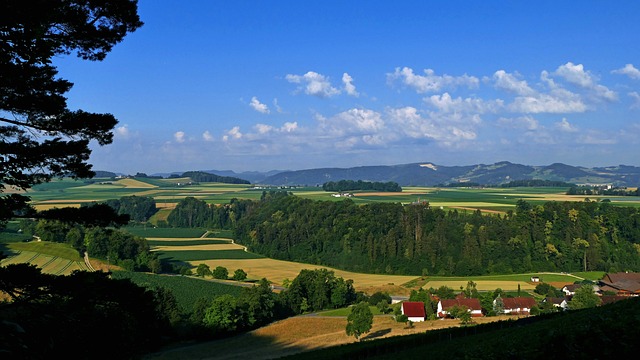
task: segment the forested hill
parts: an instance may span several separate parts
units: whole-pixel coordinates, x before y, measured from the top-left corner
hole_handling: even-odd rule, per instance
[[[342,180],[359,180],[375,182],[396,182],[401,186],[434,186],[439,184],[460,183],[468,182],[484,185],[499,185],[518,180],[546,180],[564,182],[575,184],[609,184],[634,187],[640,185],[640,167],[620,165],[616,166],[593,168],[586,168],[557,163],[545,166],[535,166],[516,164],[504,161],[488,165],[483,164],[464,166],[446,166],[429,163],[418,163],[384,166],[367,166],[347,168],[323,168],[281,172],[263,179],[261,183],[276,185],[320,185],[330,181],[336,182]]]
[[[543,205],[532,206],[521,200],[514,211],[503,215],[483,215],[479,212],[445,211],[431,208],[427,205],[402,205],[398,203],[377,203],[357,205],[349,199],[337,202],[311,200],[276,192],[265,194],[261,200],[234,200],[226,206],[211,206],[195,198],[185,198],[169,216],[168,221],[171,226],[200,226],[233,228],[238,242],[247,245],[251,251],[278,259],[325,265],[358,272],[406,274],[475,275],[495,273],[517,273],[541,271],[572,271],[597,270],[610,272],[623,271],[640,271],[640,209],[613,206],[606,202],[549,202]]]
[[[204,172],[196,171],[190,171],[182,174],[182,177],[189,177],[192,181],[201,183],[206,182],[212,182],[232,184],[251,184],[248,180],[241,179],[235,177],[221,176]]]

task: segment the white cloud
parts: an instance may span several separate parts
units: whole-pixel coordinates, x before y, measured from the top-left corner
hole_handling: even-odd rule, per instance
[[[430,69],[425,69],[424,71],[425,75],[418,75],[414,74],[413,69],[406,67],[401,68],[396,68],[394,73],[387,74],[387,78],[389,82],[399,79],[406,85],[415,89],[418,93],[437,92],[443,89],[454,89],[460,86],[465,86],[469,88],[477,88],[479,84],[479,80],[477,77],[469,76],[466,74],[456,77],[445,74],[441,76],[435,74],[434,70]]]
[[[298,127],[298,123],[296,122],[287,122],[281,127],[281,131],[283,132],[287,132],[289,133],[295,131]]]
[[[573,64],[571,61],[565,64],[558,67],[554,73],[554,74],[559,76],[563,78],[567,81],[573,84],[586,88],[591,88],[594,84],[593,78],[589,73],[584,71],[584,66],[581,64]]]
[[[573,125],[569,123],[569,122],[566,118],[562,118],[562,120],[561,121],[554,124],[556,128],[562,131],[567,132],[576,132],[577,130]]]
[[[223,134],[222,140],[226,142],[230,140],[231,139],[241,139],[243,135],[240,131],[240,130],[239,126],[235,126],[224,135]]]
[[[384,122],[381,117],[380,113],[367,109],[351,109],[337,114],[332,122],[333,129],[339,133],[374,133],[380,130],[384,127]]]
[[[413,107],[405,107],[401,108],[387,109],[388,125],[394,132],[398,134],[395,138],[401,141],[404,136],[415,139],[430,139],[435,141],[441,145],[449,147],[454,147],[459,145],[461,141],[468,140],[472,140],[476,138],[476,134],[473,127],[480,122],[478,116],[464,117],[458,114],[452,115],[448,114],[436,116],[424,117]]]
[[[176,142],[181,143],[185,142],[185,134],[183,131],[179,131],[174,134],[174,138]]]
[[[534,118],[528,115],[520,117],[512,118],[499,118],[497,123],[503,126],[517,128],[523,128],[527,130],[534,130],[538,129],[539,125],[538,121]]]
[[[626,64],[624,67],[616,70],[613,70],[612,73],[617,74],[625,75],[631,78],[631,79],[640,80],[640,71],[631,64]]]
[[[358,98],[359,94],[356,90],[355,84],[354,86],[353,83],[353,79],[348,73],[344,73],[342,77],[342,81],[344,85],[344,88],[347,94]]]
[[[291,83],[301,84],[298,90],[303,90],[306,94],[315,96],[325,98],[340,94],[340,90],[332,86],[331,85],[328,78],[318,73],[310,71],[303,75],[297,75],[289,74],[284,78]]]
[[[627,94],[629,95],[628,96],[632,98],[633,102],[633,103],[631,106],[632,109],[640,109],[640,94],[637,92],[631,92]]]
[[[537,92],[531,88],[525,80],[519,80],[517,73],[516,75],[508,73],[503,70],[499,70],[494,73],[493,78],[494,79],[496,88],[508,91],[514,93],[518,95],[532,95]]]
[[[203,139],[206,141],[213,141],[214,139],[213,135],[207,130],[202,135]]]
[[[460,97],[453,99],[449,93],[445,93],[441,95],[433,95],[422,100],[427,104],[442,112],[474,112],[478,113],[495,112],[504,106],[503,100],[498,99],[490,101],[486,101],[476,98],[467,98],[463,99]]]
[[[250,105],[253,109],[261,113],[265,114],[269,114],[270,112],[267,105],[262,103],[254,96],[251,100]]]
[[[560,98],[545,94],[540,94],[536,96],[524,97],[518,97],[509,105],[509,109],[515,112],[528,113],[570,113],[583,112],[587,110],[587,106],[582,101],[579,97],[567,98]]]
[[[574,64],[571,62],[566,63],[566,64],[559,66],[553,74],[560,76],[568,82],[586,89],[592,90],[597,98],[613,101],[617,100],[617,94],[613,91],[602,85],[596,83],[596,79],[587,71],[584,70],[584,66],[581,64]]]
[[[130,132],[127,125],[122,125],[124,126],[117,127],[116,130],[116,135],[119,137],[126,138],[124,139],[129,138],[130,134]]]
[[[253,127],[259,132],[257,133],[264,134],[269,132],[274,129],[273,128],[272,126],[264,124],[257,124]]]

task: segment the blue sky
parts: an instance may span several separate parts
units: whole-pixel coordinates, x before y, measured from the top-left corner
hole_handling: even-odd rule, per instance
[[[70,108],[112,113],[119,119],[113,144],[104,147],[92,146],[94,169],[127,173],[211,170],[257,171],[431,162],[442,165],[463,165],[509,161],[531,165],[546,165],[556,162],[588,167],[624,164],[639,166],[640,124],[640,2],[634,1],[317,1],[228,1],[140,0],[139,13],[145,25],[116,46],[103,62],[84,62],[71,56],[55,59],[61,76],[76,84],[68,95]]]

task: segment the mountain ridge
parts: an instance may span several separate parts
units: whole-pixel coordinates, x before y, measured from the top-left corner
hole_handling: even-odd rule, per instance
[[[299,170],[273,170],[265,172],[255,171],[235,172],[231,170],[198,170],[204,172],[224,176],[237,177],[249,181],[253,184],[263,184],[281,186],[303,185],[310,186],[320,186],[326,182],[345,180],[381,182],[393,181],[402,186],[432,186],[466,182],[487,185],[498,185],[517,180],[549,180],[580,184],[607,184],[624,187],[636,187],[640,185],[640,167],[627,165],[616,165],[590,168],[581,166],[574,166],[556,162],[549,165],[528,165],[513,163],[506,160],[490,164],[458,165],[449,166],[429,162],[421,162],[392,165],[372,165],[341,168],[337,167],[314,168]]]

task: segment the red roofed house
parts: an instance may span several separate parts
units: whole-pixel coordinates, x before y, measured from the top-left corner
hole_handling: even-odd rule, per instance
[[[600,282],[600,291],[611,291],[620,296],[636,296],[640,295],[640,273],[632,273],[621,272],[617,273],[612,273],[606,274]]]
[[[424,302],[414,302],[404,301],[402,303],[401,310],[402,314],[407,316],[408,320],[415,322],[421,322],[425,320],[425,313]]]
[[[472,317],[479,317],[483,316],[482,311],[481,305],[479,300],[474,298],[466,298],[462,299],[443,299],[438,302],[437,314],[439,318],[444,318],[449,316],[449,309],[454,306],[465,306],[470,312]]]
[[[536,305],[536,300],[531,297],[522,297],[504,298],[498,297],[493,302],[495,310],[498,298],[502,299],[502,313],[506,314],[517,315],[529,315],[531,310],[532,306]]]

